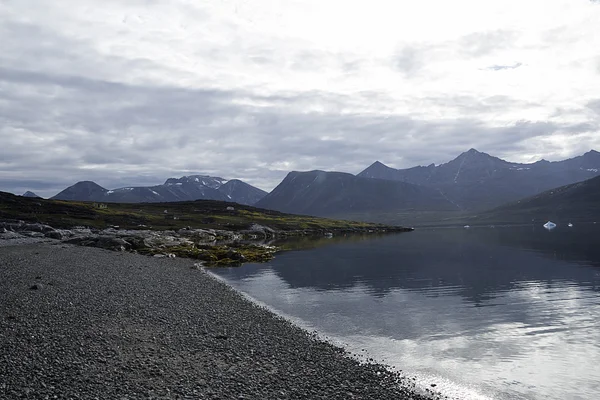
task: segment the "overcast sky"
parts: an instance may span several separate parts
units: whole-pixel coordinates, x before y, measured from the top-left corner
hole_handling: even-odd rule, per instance
[[[80,180],[92,180],[107,188],[164,183],[165,178],[200,173],[241,179],[269,191],[291,170],[325,169],[357,173],[377,160],[396,168],[447,162],[472,147],[511,161],[562,160],[600,146],[600,1],[583,0],[161,0],[0,0],[0,189],[19,194],[29,189],[47,197]]]

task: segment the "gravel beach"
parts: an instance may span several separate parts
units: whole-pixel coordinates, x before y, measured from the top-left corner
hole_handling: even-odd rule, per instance
[[[398,377],[381,366],[361,364],[341,350],[251,302],[225,284],[200,270],[192,268],[192,260],[147,257],[129,253],[60,244],[43,243],[0,247],[0,398],[5,399],[136,399],[140,398],[235,399],[422,399],[398,383]]]

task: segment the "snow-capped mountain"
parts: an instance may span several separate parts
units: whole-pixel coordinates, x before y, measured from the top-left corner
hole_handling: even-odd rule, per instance
[[[400,181],[426,186],[440,190],[450,200],[466,211],[490,208],[525,197],[531,196],[552,188],[570,184],[588,179],[600,174],[600,153],[593,150],[581,156],[559,162],[550,162],[543,160],[530,164],[512,163],[471,148],[453,160],[441,165],[418,166],[406,169],[393,169],[377,161],[358,175],[364,177]]]
[[[171,178],[167,179],[164,185],[167,186],[187,184],[200,185],[214,189],[217,189],[229,181],[220,177],[213,177],[205,175],[192,175],[190,176],[184,176],[180,178]]]
[[[105,202],[136,203],[141,202],[164,202],[191,201],[201,199],[236,202],[241,204],[252,205],[267,193],[239,180],[228,181],[222,178],[203,175],[195,175],[178,178],[168,178],[164,184],[150,187],[127,187],[108,190],[90,181],[79,182],[56,195],[51,199]],[[232,190],[233,186],[237,190]]]

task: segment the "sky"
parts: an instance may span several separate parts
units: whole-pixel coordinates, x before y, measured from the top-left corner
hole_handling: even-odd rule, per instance
[[[0,190],[20,194],[28,189],[49,197],[79,180],[92,180],[107,188],[161,184],[168,178],[200,173],[242,180],[269,191],[290,171],[319,169],[357,173],[377,160],[396,168],[445,163],[471,147],[513,162],[566,159],[600,147],[600,1],[582,0],[419,0],[23,0],[0,0]]]

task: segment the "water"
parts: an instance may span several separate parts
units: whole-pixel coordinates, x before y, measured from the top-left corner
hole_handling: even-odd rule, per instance
[[[596,399],[600,389],[600,227],[579,225],[572,228],[560,227],[550,232],[540,227],[417,230],[409,233],[366,239],[334,240],[312,250],[294,251],[280,254],[269,264],[249,264],[239,268],[222,269],[215,272],[236,288],[309,329],[314,329],[357,354],[368,356],[392,366],[417,379],[422,388],[434,383],[444,395],[464,399]]]

